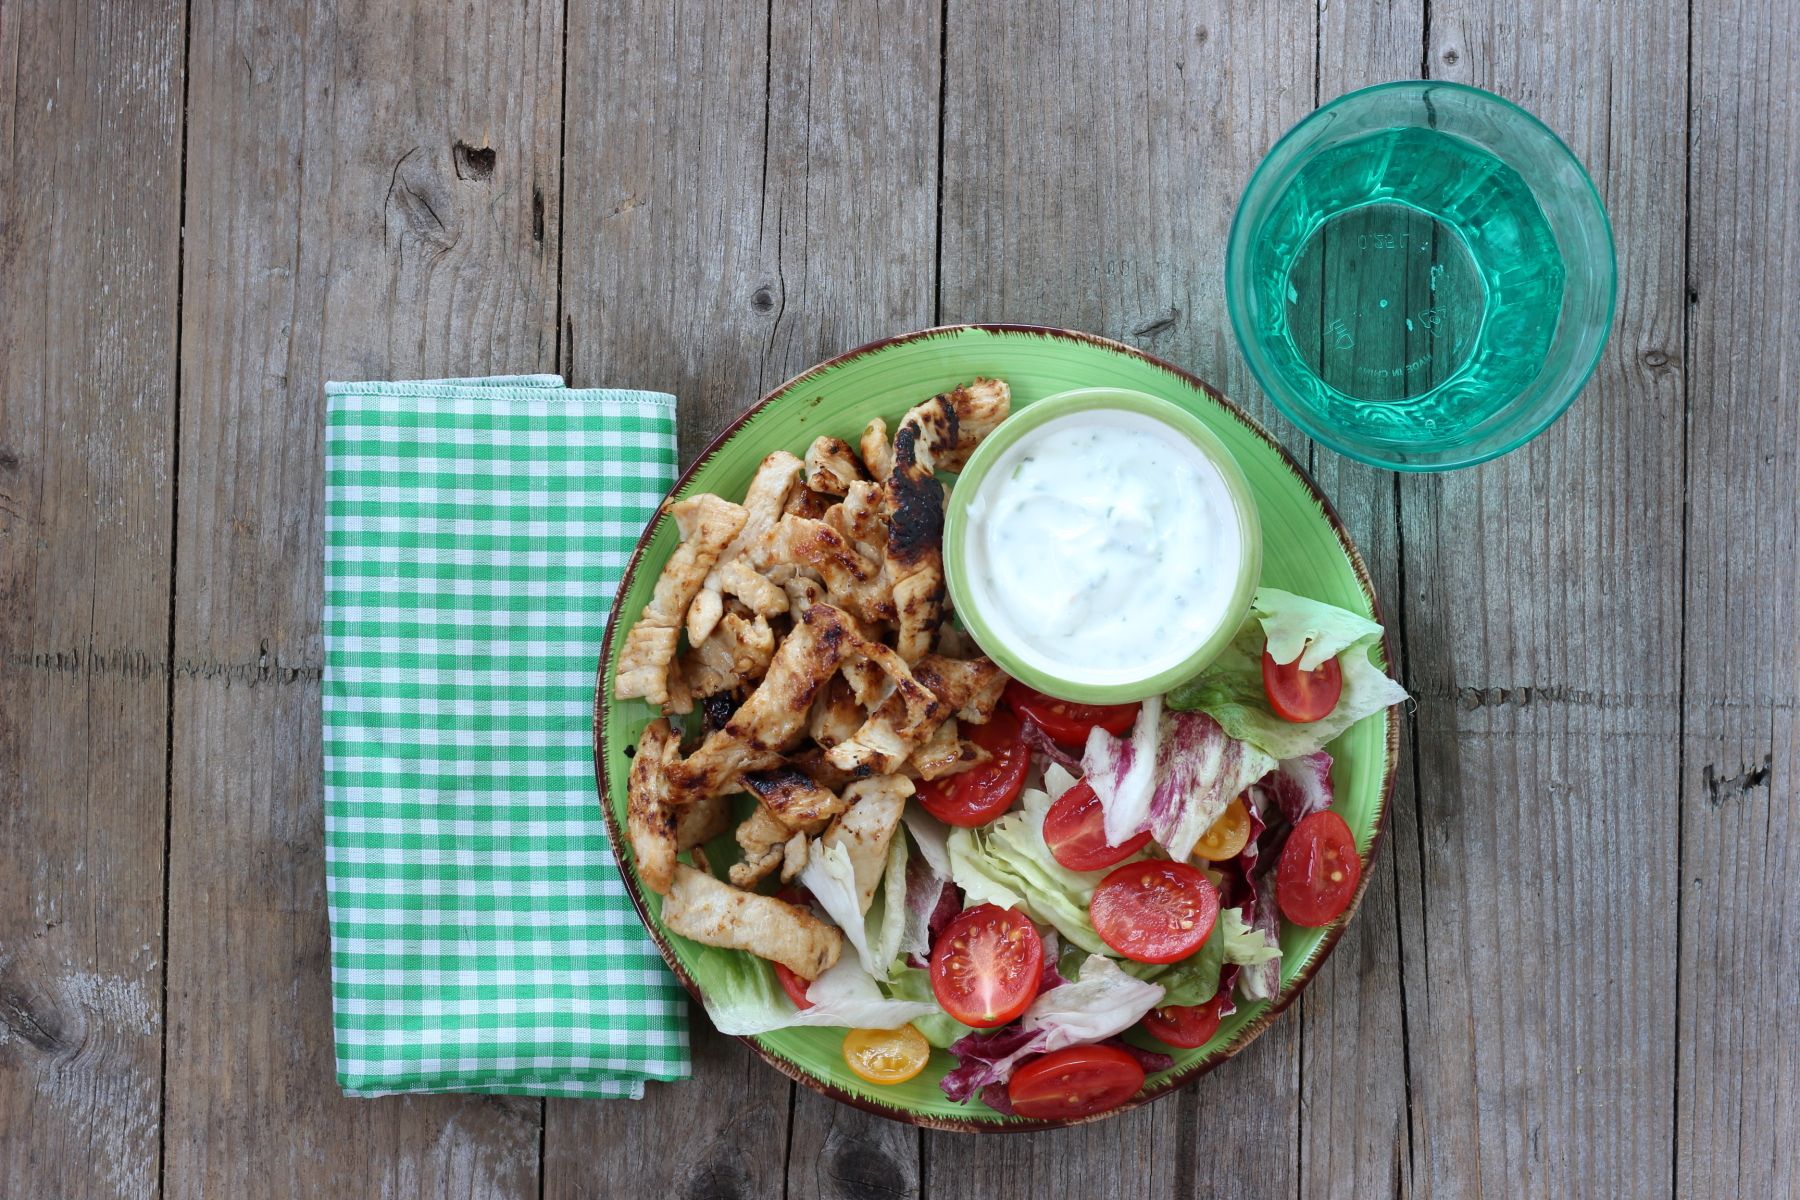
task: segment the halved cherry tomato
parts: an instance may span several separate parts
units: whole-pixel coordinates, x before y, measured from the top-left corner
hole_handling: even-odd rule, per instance
[[[1311,927],[1326,925],[1344,911],[1353,896],[1360,878],[1361,864],[1352,832],[1337,813],[1327,810],[1308,815],[1293,829],[1278,859],[1276,878],[1276,901],[1283,915],[1294,924]]]
[[[1114,1046],[1096,1044],[1067,1047],[1027,1062],[1015,1072],[1008,1086],[1008,1098],[1019,1115],[1040,1119],[1063,1119],[1093,1114],[1114,1108],[1131,1098],[1142,1086],[1146,1075],[1141,1065],[1128,1053]]]
[[[1221,1023],[1223,1010],[1234,1005],[1228,993],[1221,992],[1202,1004],[1185,1006],[1167,1006],[1153,1009],[1141,1019],[1144,1030],[1158,1040],[1172,1047],[1185,1049],[1198,1048],[1210,1041]]]
[[[1212,862],[1228,861],[1242,852],[1249,839],[1250,821],[1248,810],[1242,796],[1232,800],[1221,815],[1196,843],[1193,852],[1196,857]]]
[[[961,1023],[976,1027],[993,1027],[1009,1022],[1025,1010],[1037,995],[1043,958],[1042,939],[1031,922],[1022,912],[988,903],[965,910],[940,933],[931,955],[930,972],[934,996],[947,1013]]]
[[[1056,743],[1073,748],[1084,747],[1091,729],[1099,727],[1116,736],[1123,734],[1131,728],[1140,707],[1138,703],[1115,705],[1094,705],[1060,700],[1030,688],[1015,680],[1008,684],[1005,693],[1006,702],[1019,715],[1034,720]]]
[[[1334,710],[1342,691],[1342,675],[1339,660],[1335,656],[1311,671],[1300,670],[1298,658],[1288,664],[1276,664],[1266,649],[1262,659],[1262,674],[1265,693],[1275,714],[1288,722],[1305,723],[1322,719]]]
[[[893,1030],[857,1028],[849,1030],[843,1042],[843,1055],[849,1068],[862,1079],[875,1084],[897,1084],[913,1078],[924,1068],[930,1056],[930,1046],[925,1037],[909,1023]]]
[[[784,992],[799,1010],[809,1009],[813,1005],[806,995],[811,983],[799,976],[781,963],[770,962],[777,980]]]
[[[1046,815],[1043,826],[1043,837],[1054,858],[1063,866],[1076,871],[1100,870],[1112,866],[1140,850],[1149,841],[1150,833],[1146,831],[1117,846],[1106,842],[1103,824],[1103,809],[1092,787],[1083,779],[1053,802]]]
[[[1090,917],[1099,937],[1124,957],[1147,963],[1171,963],[1195,953],[1211,933],[1219,911],[1219,890],[1197,869],[1189,864],[1157,859],[1129,863],[1114,870],[1096,887],[1090,905]]]
[[[992,756],[990,760],[966,772],[919,784],[916,797],[929,813],[950,825],[972,827],[985,824],[1009,809],[1020,793],[1030,764],[1029,750],[1020,739],[1021,724],[1009,713],[997,711],[985,725],[964,725],[967,737]]]

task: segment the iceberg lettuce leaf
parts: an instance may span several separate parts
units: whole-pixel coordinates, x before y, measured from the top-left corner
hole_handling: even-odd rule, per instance
[[[1382,627],[1353,613],[1272,588],[1257,591],[1250,614],[1227,647],[1201,674],[1167,694],[1167,703],[1173,710],[1206,712],[1230,735],[1280,760],[1300,758],[1320,750],[1361,719],[1407,699],[1406,692],[1369,657],[1379,643]],[[1334,656],[1339,657],[1344,687],[1335,710],[1317,722],[1290,723],[1272,713],[1262,685],[1261,660],[1265,647],[1278,662],[1299,661],[1307,670]]]

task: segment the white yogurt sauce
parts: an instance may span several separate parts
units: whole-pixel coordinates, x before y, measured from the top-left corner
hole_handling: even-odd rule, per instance
[[[1123,410],[1095,410],[1056,418],[1020,438],[994,465],[968,508],[965,553],[972,601],[992,630],[1024,663],[1073,683],[1102,684],[1143,680],[1185,660],[1226,621],[1244,552],[1235,506],[1218,469],[1185,436],[1150,417]]]

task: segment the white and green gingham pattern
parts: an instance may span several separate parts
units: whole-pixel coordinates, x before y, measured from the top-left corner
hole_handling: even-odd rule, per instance
[[[645,1081],[688,1075],[687,1000],[642,928],[612,863],[592,777],[592,706],[596,664],[610,601],[637,538],[676,474],[674,398],[660,393],[566,389],[555,375],[478,380],[328,384],[323,705],[326,841],[338,1082],[350,1094],[451,1091],[637,1098]]]

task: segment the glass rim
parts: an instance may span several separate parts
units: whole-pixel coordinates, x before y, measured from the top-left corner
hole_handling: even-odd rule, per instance
[[[1240,351],[1255,381],[1278,410],[1311,438],[1348,458],[1387,470],[1406,473],[1438,473],[1475,466],[1510,453],[1536,438],[1564,415],[1592,379],[1608,344],[1616,318],[1618,283],[1616,238],[1603,197],[1581,159],[1552,128],[1528,109],[1504,96],[1469,84],[1445,80],[1401,79],[1366,86],[1338,96],[1301,117],[1272,144],[1247,179],[1228,231],[1224,273],[1226,307]],[[1597,264],[1604,275],[1605,315],[1588,360],[1570,373],[1566,393],[1514,435],[1493,448],[1433,462],[1396,461],[1352,446],[1310,415],[1286,394],[1287,389],[1254,349],[1254,334],[1247,326],[1247,284],[1238,280],[1246,262],[1246,213],[1260,189],[1267,192],[1267,178],[1284,149],[1333,111],[1389,93],[1421,93],[1438,90],[1460,93],[1501,110],[1547,138],[1549,150],[1573,168],[1582,185],[1576,197],[1599,218],[1597,231],[1604,235],[1603,262]]]

